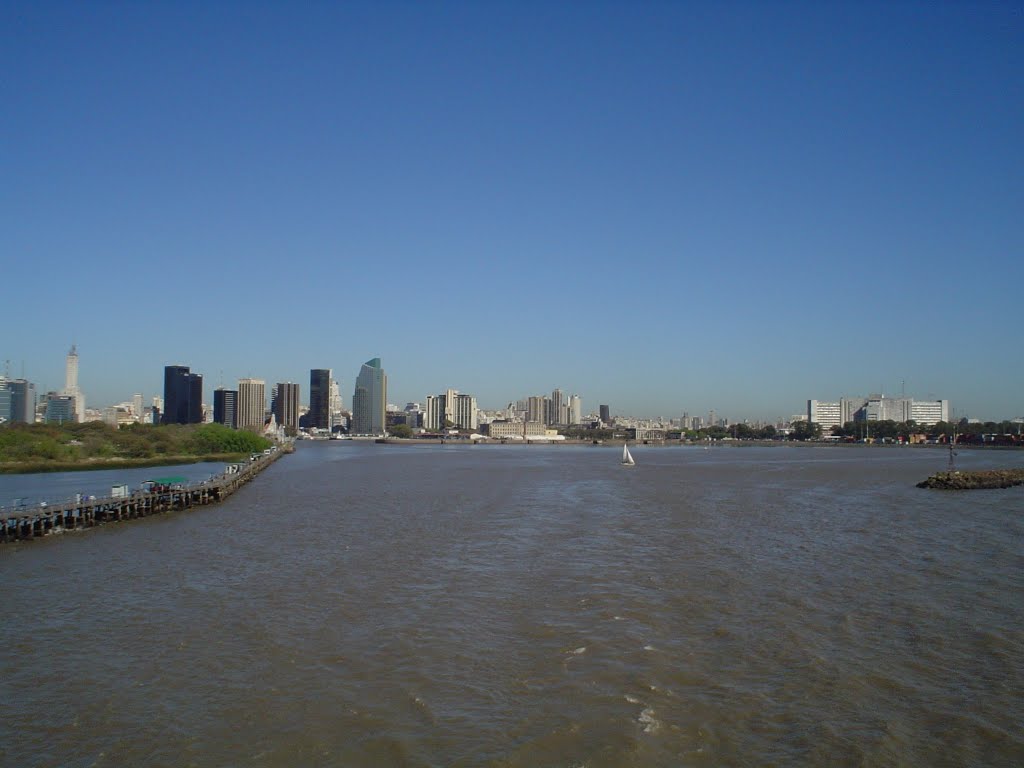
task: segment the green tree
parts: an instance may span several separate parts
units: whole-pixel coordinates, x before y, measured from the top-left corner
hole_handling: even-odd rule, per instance
[[[412,428],[406,424],[398,424],[388,427],[388,433],[393,437],[406,439],[411,438],[413,434]]]

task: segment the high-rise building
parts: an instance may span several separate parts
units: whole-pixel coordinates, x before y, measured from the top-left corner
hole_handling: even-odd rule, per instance
[[[78,385],[78,357],[75,344],[73,344],[66,358],[65,387],[60,394],[73,400],[72,407],[73,415],[71,421],[83,422],[85,413],[85,403],[84,396]]]
[[[340,382],[332,377],[330,381],[330,403],[329,407],[330,413],[330,427],[332,431],[344,425],[345,421],[343,411],[343,399],[340,390]]]
[[[8,386],[8,380],[5,375],[0,374],[0,424],[11,420],[11,392]]]
[[[143,398],[142,393],[134,393],[132,400],[132,408],[134,417],[136,422],[142,422],[144,413]]]
[[[571,394],[569,402],[569,425],[580,425],[582,422],[582,401],[580,396],[576,394]]]
[[[556,388],[552,393],[551,397],[548,402],[546,423],[550,425],[563,425],[568,423],[568,406],[562,391]]]
[[[7,387],[10,394],[10,422],[31,423],[35,423],[36,398],[35,385],[24,379],[10,379],[7,383]]]
[[[276,396],[274,403],[274,414],[277,424],[292,433],[297,429],[299,414],[299,384],[288,382],[275,384]]]
[[[385,411],[387,399],[387,377],[381,366],[381,358],[373,358],[362,365],[360,372],[356,380],[352,403],[352,431],[358,434],[383,434],[385,429]]]
[[[55,392],[51,392],[46,395],[44,418],[44,422],[50,424],[59,424],[72,423],[77,421],[75,411],[75,398],[70,396],[59,394]]]
[[[263,431],[266,406],[265,381],[257,379],[248,378],[239,380],[237,419],[239,429],[245,429]]]
[[[824,434],[829,434],[832,426],[842,426],[842,410],[840,402],[832,402],[813,400],[809,400],[807,407],[807,420],[820,425]]]
[[[191,373],[188,366],[165,366],[164,387],[164,405],[161,422],[165,424],[177,424],[202,423],[202,375]]]
[[[479,424],[479,419],[476,398],[470,395],[462,394],[455,390],[449,389],[444,393],[434,396],[428,395],[426,401],[426,409],[424,419],[424,428],[431,430],[437,430],[449,425],[462,429],[476,430]]]
[[[536,423],[547,423],[548,409],[549,399],[545,396],[528,396],[526,406],[526,421]]]
[[[232,428],[237,428],[238,424],[237,418],[238,404],[238,391],[219,388],[214,391],[214,422],[222,424]]]
[[[610,406],[602,403],[599,407],[599,415],[600,421],[604,424],[610,424]]]
[[[330,398],[332,375],[331,369],[310,369],[310,396],[308,418],[311,427],[319,429],[331,429],[331,423]]]

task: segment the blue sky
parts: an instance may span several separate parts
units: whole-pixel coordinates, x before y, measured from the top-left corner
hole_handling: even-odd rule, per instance
[[[802,411],[805,401],[881,391],[950,398],[958,415],[1000,419],[1024,415],[1021,302],[1024,209],[1024,13],[1018,3],[651,3],[185,3],[7,3],[0,7],[0,243],[4,264],[0,357],[45,389],[62,386],[64,353],[73,341],[81,354],[80,380],[92,406],[160,393],[163,365],[181,362],[206,375],[206,390],[246,375],[307,385],[310,367],[333,367],[348,401],[361,362],[379,355],[389,376],[390,401],[402,403],[451,387],[475,394],[483,408],[559,388],[583,395],[585,411],[609,402],[614,413],[671,416],[715,410],[733,418],[772,418]]]

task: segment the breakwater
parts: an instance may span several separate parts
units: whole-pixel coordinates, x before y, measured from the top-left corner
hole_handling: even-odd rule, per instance
[[[1024,484],[1024,469],[1013,469],[1009,470],[951,471],[937,473],[916,485],[920,488],[951,490],[999,489],[1012,487]]]
[[[252,457],[247,462],[231,465],[222,473],[208,480],[185,484],[152,484],[149,489],[102,497],[85,497],[61,503],[34,508],[0,509],[0,543],[29,540],[59,532],[86,528],[215,503],[225,499],[283,455],[293,450],[292,445],[275,447]]]

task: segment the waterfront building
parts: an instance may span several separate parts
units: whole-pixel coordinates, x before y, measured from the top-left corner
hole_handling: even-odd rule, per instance
[[[73,422],[84,422],[85,412],[85,402],[84,395],[80,390],[78,384],[78,365],[79,361],[75,345],[73,344],[66,358],[65,385],[64,390],[59,394],[73,399]]]
[[[172,424],[202,423],[202,375],[191,373],[188,366],[173,365],[165,366],[162,423]]]
[[[949,400],[918,401],[907,397],[887,397],[881,394],[872,394],[866,397],[844,397],[837,401],[828,401],[808,400],[806,416],[807,420],[821,425],[824,433],[836,425],[841,426],[848,422],[862,422],[885,421],[904,422],[912,420],[923,426],[931,426],[939,421],[950,421],[950,409]]]
[[[343,399],[340,390],[340,382],[332,378],[330,382],[330,395],[329,404],[330,414],[330,428],[333,432],[345,425],[345,419],[343,405]]]
[[[434,396],[428,395],[426,399],[426,408],[423,420],[423,426],[429,430],[438,430],[450,425],[459,429],[476,430],[479,424],[479,418],[476,398],[470,395],[461,393],[453,389],[449,389],[444,393]]]
[[[10,403],[10,421],[21,423],[36,423],[36,398],[35,385],[25,379],[8,379],[7,385]]]
[[[266,398],[264,380],[247,378],[239,380],[238,394],[237,420],[239,429],[256,430],[262,432],[265,422]]]
[[[352,402],[352,431],[357,434],[383,434],[385,430],[385,407],[387,399],[387,377],[382,368],[380,358],[373,358],[362,365],[360,372],[357,377]]]
[[[237,428],[238,391],[225,389],[222,386],[214,391],[214,409],[213,418],[214,422],[233,428]]]
[[[332,369],[310,369],[310,394],[308,418],[307,418],[310,428],[329,430],[332,426],[331,421],[331,405]]]
[[[527,398],[525,420],[528,422],[534,422],[546,425],[549,408],[548,404],[549,400],[546,396],[531,396]]]
[[[550,425],[565,425],[569,423],[569,403],[562,390],[555,388],[552,393],[546,404],[546,423]]]
[[[602,403],[599,407],[599,417],[601,422],[605,424],[611,424],[610,413],[610,406]]]
[[[569,401],[569,425],[580,425],[582,422],[582,400],[580,396],[576,394],[571,394]]]
[[[275,388],[277,394],[275,399],[273,412],[278,425],[286,430],[286,434],[293,434],[298,427],[299,409],[299,384],[288,382],[286,383],[278,383]]]
[[[950,406],[950,401],[947,399],[922,401],[913,400],[911,406],[911,418],[919,424],[930,426],[940,421],[945,422],[950,422],[952,417]]]
[[[840,402],[834,402],[814,400],[809,400],[807,407],[807,421],[820,424],[823,434],[828,434],[833,426],[842,426],[843,422],[842,417],[842,410]]]
[[[483,429],[488,436],[495,439],[513,439],[543,437],[547,435],[548,431],[545,425],[540,422],[527,422],[496,419],[485,425]]]

